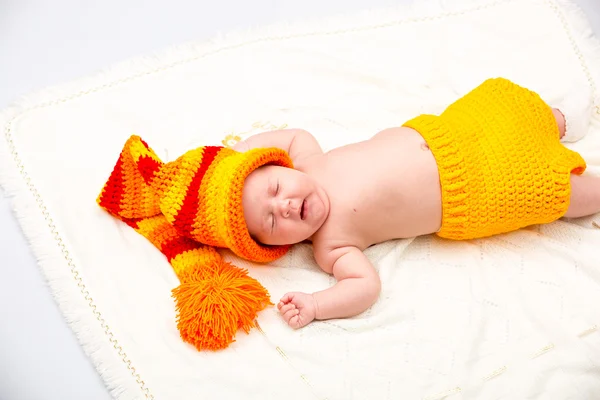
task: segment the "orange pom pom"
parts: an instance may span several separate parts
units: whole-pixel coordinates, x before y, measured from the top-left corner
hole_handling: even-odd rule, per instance
[[[180,286],[173,290],[178,312],[177,323],[180,334],[183,340],[193,345],[199,350],[216,350],[223,349],[233,342],[237,330],[241,328],[247,333],[254,325],[257,314],[271,304],[268,291],[257,281],[248,275],[247,270],[243,270],[227,262],[220,260],[207,265],[199,265],[188,269],[179,276],[181,282]]]

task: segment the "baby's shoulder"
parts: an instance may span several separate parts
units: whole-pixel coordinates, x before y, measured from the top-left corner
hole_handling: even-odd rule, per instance
[[[327,273],[332,273],[333,267],[336,261],[350,250],[358,247],[350,241],[328,237],[316,237],[313,241],[313,251],[315,259],[319,266]]]
[[[310,175],[319,171],[325,168],[327,159],[323,153],[318,154],[313,154],[306,157],[300,158],[293,160],[294,168],[302,172],[306,173]]]

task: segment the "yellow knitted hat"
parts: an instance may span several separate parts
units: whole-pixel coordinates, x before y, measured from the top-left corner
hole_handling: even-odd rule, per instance
[[[221,146],[205,146],[189,151],[174,161],[164,164],[149,146],[138,136],[131,136],[126,143],[116,164],[97,201],[100,206],[129,225],[152,242],[169,260],[182,284],[174,293],[179,313],[178,326],[183,339],[200,349],[218,349],[228,346],[239,327],[247,331],[253,326],[256,314],[270,303],[266,290],[242,270],[224,262],[214,247],[228,248],[240,257],[257,262],[269,262],[284,255],[290,246],[265,246],[253,240],[246,227],[242,205],[242,190],[245,179],[252,171],[267,164],[293,168],[291,160],[285,151],[276,148],[255,149],[242,153]]]

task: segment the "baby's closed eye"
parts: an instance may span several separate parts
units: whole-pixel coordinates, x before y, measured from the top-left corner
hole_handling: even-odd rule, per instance
[[[271,185],[269,191],[272,196],[277,196],[280,190],[280,185],[279,180],[277,180],[274,185]]]

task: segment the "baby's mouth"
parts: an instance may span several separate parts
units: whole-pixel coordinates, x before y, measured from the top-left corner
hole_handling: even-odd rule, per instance
[[[304,200],[303,200],[301,208],[300,213],[301,220],[304,220],[306,216],[306,211],[305,207],[306,203],[306,199]]]

